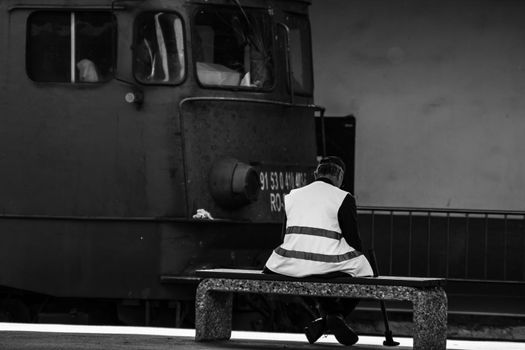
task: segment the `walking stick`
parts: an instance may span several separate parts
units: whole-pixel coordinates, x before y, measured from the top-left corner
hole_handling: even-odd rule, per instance
[[[393,339],[392,333],[389,327],[389,323],[384,301],[380,299],[380,304],[384,322],[385,326],[385,340],[383,343],[384,346],[396,346],[400,343],[395,341]],[[374,273],[374,278],[379,276],[377,268],[377,263],[374,250],[369,248],[369,253],[371,266]]]

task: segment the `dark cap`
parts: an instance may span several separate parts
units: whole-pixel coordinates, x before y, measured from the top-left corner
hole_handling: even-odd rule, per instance
[[[345,173],[346,169],[345,164],[342,159],[336,156],[325,156],[327,157],[323,157],[319,162],[319,165],[326,164],[333,164],[339,166]]]

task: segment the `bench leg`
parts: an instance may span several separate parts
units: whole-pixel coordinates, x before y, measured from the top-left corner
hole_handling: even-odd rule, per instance
[[[447,299],[446,294],[442,288],[434,288],[432,289],[418,292],[418,296],[413,302],[414,312],[413,316],[414,326],[414,349],[446,349],[447,327]]]
[[[231,336],[232,318],[232,301],[233,297],[232,293],[207,290],[206,286],[201,285],[207,281],[203,281],[197,290],[196,297],[196,307],[195,326],[196,330],[195,341],[229,340]]]

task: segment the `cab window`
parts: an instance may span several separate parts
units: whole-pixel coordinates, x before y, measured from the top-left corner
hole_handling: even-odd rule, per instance
[[[26,65],[28,75],[33,81],[45,82],[94,83],[107,81],[113,76],[115,47],[114,43],[115,19],[112,14],[101,12],[63,12],[41,11],[32,13],[28,19]]]
[[[272,24],[266,11],[251,9],[231,8],[211,6],[199,9],[194,18],[193,46],[197,77],[201,84],[207,86],[230,87],[243,87],[249,89],[267,89],[273,86],[274,80],[272,33]]]
[[[134,66],[134,74],[136,79],[143,84],[176,84],[181,83],[185,75],[185,62],[183,26],[181,18],[177,14],[161,12],[147,12],[139,15],[135,23]]]
[[[312,64],[310,36],[310,29],[307,17],[295,15],[287,15],[287,25],[290,31],[289,34],[290,58],[293,74],[294,93],[309,95],[311,95],[313,91]]]

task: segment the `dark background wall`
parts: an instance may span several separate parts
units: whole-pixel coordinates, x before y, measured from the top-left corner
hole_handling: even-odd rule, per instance
[[[327,115],[355,115],[357,120],[355,189],[359,205],[370,205],[518,210],[525,210],[525,137],[525,2],[506,0],[439,0],[313,0],[311,10],[316,96],[316,103],[327,107]]]

